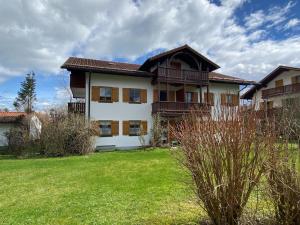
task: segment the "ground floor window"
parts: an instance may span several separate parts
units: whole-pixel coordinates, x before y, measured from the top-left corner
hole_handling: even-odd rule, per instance
[[[141,131],[141,121],[129,121],[129,135],[134,136],[140,135]]]
[[[191,92],[185,92],[185,102],[190,103],[193,101],[193,93]]]
[[[112,136],[112,121],[100,121],[100,136],[104,137],[107,136]]]

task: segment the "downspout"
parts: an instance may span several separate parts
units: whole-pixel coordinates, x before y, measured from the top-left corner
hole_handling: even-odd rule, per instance
[[[91,72],[89,72],[89,76],[88,80],[89,84],[88,85],[88,120],[90,123],[90,96],[91,82]]]

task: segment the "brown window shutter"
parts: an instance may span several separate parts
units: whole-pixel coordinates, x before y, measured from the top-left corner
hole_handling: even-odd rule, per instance
[[[131,89],[127,88],[123,88],[123,102],[129,102],[129,90]]]
[[[192,102],[197,103],[198,101],[198,93],[197,92],[193,92],[192,95]]]
[[[235,106],[239,106],[239,95],[232,95],[233,101],[233,105]]]
[[[168,92],[169,96],[168,95],[169,100],[167,101],[175,102],[175,91],[169,91],[169,94]]]
[[[148,131],[147,126],[147,121],[141,121],[141,131],[143,135],[146,135],[147,133],[147,129]]]
[[[145,89],[141,89],[140,94],[141,92],[141,103],[147,103],[147,90]]]
[[[209,93],[209,101],[210,105],[214,105],[214,93]]]
[[[158,91],[159,90],[155,89],[153,91],[153,102],[158,102]]]
[[[297,76],[291,78],[292,84],[297,84]]]
[[[112,130],[112,136],[118,136],[119,134],[119,121],[113,121],[111,122]]]
[[[123,121],[123,135],[129,135],[129,121]]]
[[[275,81],[275,86],[278,87],[282,87],[283,85],[283,80],[282,79],[280,80]]]
[[[226,94],[221,94],[221,105],[226,105]]]
[[[99,101],[100,99],[100,87],[96,86],[92,86],[92,101]]]
[[[91,126],[93,131],[93,135],[98,136],[100,136],[100,121],[91,121]]]
[[[112,102],[118,102],[119,100],[119,88],[112,88]]]

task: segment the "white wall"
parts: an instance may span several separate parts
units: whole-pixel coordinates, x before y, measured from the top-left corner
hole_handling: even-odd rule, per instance
[[[147,126],[148,130],[148,134],[145,136],[146,144],[149,144],[150,138],[150,131],[152,124],[152,111],[153,91],[150,78],[145,78],[125,76],[113,75],[97,74],[93,73],[91,76],[91,86],[100,86],[119,87],[119,102],[111,103],[102,103],[91,101],[90,104],[90,116],[91,120],[119,120],[119,136],[107,137],[96,137],[96,146],[105,146],[114,145],[118,148],[127,147],[135,147],[141,145],[138,136],[123,136],[123,121],[132,120],[147,120],[148,122]],[[132,104],[123,102],[123,97],[122,88],[132,88],[147,89],[147,103],[139,104]],[[90,96],[92,95],[90,92]]]
[[[257,109],[259,109],[259,106],[260,102],[263,102],[262,95],[262,90],[268,89],[271,88],[275,88],[275,82],[282,79],[283,81],[283,85],[288,85],[292,84],[292,77],[299,75],[300,75],[300,71],[285,71],[279,75],[274,79],[268,83],[266,87],[261,88],[260,90],[255,93],[252,99],[254,101],[256,110]],[[289,98],[300,97],[300,93],[295,93],[297,94],[287,95],[283,95],[269,98],[268,101],[273,101],[273,106],[276,107],[281,107],[282,105],[282,100],[285,99]]]

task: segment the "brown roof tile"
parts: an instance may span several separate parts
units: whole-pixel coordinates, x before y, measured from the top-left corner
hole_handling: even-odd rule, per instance
[[[60,68],[70,69],[70,70],[74,69],[78,69],[96,71],[122,73],[138,75],[149,77],[153,76],[153,74],[139,70],[140,66],[139,64],[122,63],[118,62],[100,60],[81,58],[74,57],[70,57]],[[214,72],[209,72],[209,81],[232,83],[243,84],[252,84],[256,82],[249,81],[234,77]]]
[[[255,84],[255,82],[253,81],[246,80],[231,76],[226,75],[219,73],[214,72],[210,72],[209,75],[209,79],[210,81],[223,82],[229,83],[246,84]]]
[[[62,68],[74,67],[81,68],[79,67],[86,68],[98,68],[111,69],[120,70],[133,71],[137,71],[140,66],[141,65],[135,64],[125,63],[109,61],[99,60],[83,58],[71,57],[62,65]]]

